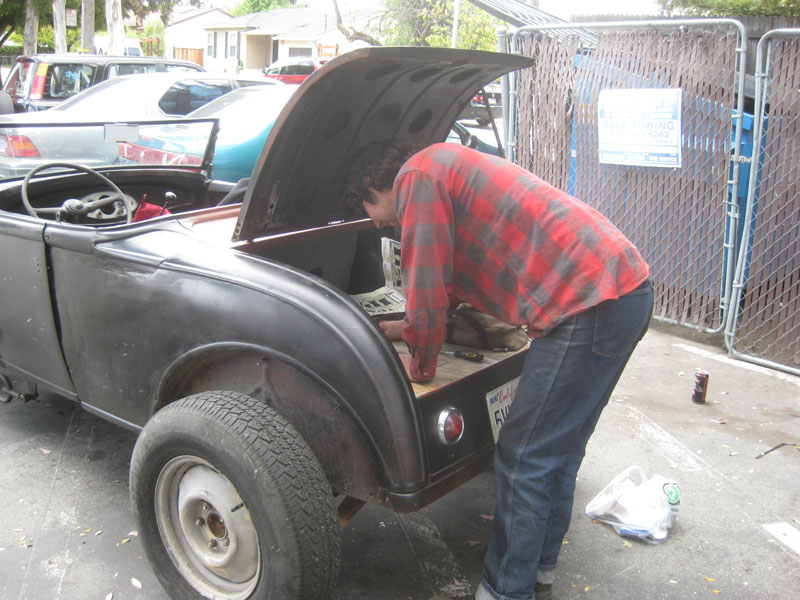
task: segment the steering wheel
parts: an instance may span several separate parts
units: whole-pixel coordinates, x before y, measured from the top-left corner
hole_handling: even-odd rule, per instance
[[[126,201],[123,192],[110,179],[98,172],[86,166],[64,162],[51,162],[40,165],[29,172],[24,179],[21,188],[21,197],[26,210],[29,215],[38,218],[44,215],[55,215],[57,222],[72,217],[83,217],[93,211],[118,201],[124,207],[123,211],[129,225],[132,221],[132,212]],[[103,181],[114,193],[109,196],[101,197],[91,201],[76,199],[66,199],[60,207],[46,208],[36,208],[31,205],[28,195],[28,188],[30,180],[41,171],[57,167],[66,168],[92,175]]]

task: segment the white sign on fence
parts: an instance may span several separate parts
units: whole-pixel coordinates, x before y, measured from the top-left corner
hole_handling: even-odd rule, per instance
[[[657,167],[680,167],[682,158],[681,151],[681,89],[606,89],[600,91],[598,103],[598,131],[599,163]]]
[[[67,8],[65,12],[66,26],[74,27],[77,26],[77,9],[71,9]]]

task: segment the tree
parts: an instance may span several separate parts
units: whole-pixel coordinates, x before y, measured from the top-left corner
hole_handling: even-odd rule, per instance
[[[37,6],[35,0],[25,0],[25,7],[24,36],[23,50],[24,54],[31,55],[37,53],[39,20],[39,11]]]
[[[398,45],[449,47],[451,43],[454,9],[453,0],[386,0],[386,10],[381,29],[388,44]],[[498,21],[481,9],[467,2],[461,2],[457,35],[457,47],[471,49],[494,50],[496,46]]]
[[[122,55],[124,50],[125,33],[124,26],[122,19],[122,13],[121,0],[105,0],[105,9],[106,21],[109,37],[109,44],[108,51],[109,55]]]
[[[164,47],[164,36],[165,30],[163,22],[158,18],[154,18],[147,21],[144,28],[143,47],[146,55],[162,55]],[[155,47],[152,40],[156,40]]]
[[[16,29],[20,28],[24,20],[24,14],[22,5],[18,2],[0,0],[0,46],[13,34]]]
[[[67,52],[66,21],[66,0],[53,0],[52,4],[53,14],[53,23],[55,48],[55,52],[62,54]]]
[[[659,0],[659,4],[667,11],[695,16],[780,16],[796,18],[800,18],[800,1],[796,0]]]
[[[146,21],[148,17],[151,13],[158,13],[164,25],[168,24],[174,6],[180,2],[180,0],[120,0],[123,14],[132,13],[136,20],[137,26],[142,26]],[[202,0],[188,0],[188,3],[193,6],[198,6]]]
[[[81,15],[81,48],[90,51],[94,51],[95,8],[95,0],[82,0]]]
[[[240,16],[257,12],[273,10],[274,9],[290,7],[296,4],[296,0],[244,0],[235,6],[230,12],[233,16]]]
[[[52,25],[54,19],[53,0],[0,0],[0,46],[5,40],[3,34],[11,34],[10,39],[24,47],[24,52],[28,54],[37,52],[40,45],[55,49],[55,42],[54,29]],[[66,49],[78,49],[81,27],[66,27]],[[81,0],[64,0],[65,8],[77,9],[81,8]]]

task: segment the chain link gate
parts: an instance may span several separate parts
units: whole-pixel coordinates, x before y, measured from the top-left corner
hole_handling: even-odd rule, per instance
[[[756,57],[756,103],[753,146],[753,162],[743,223],[743,249],[739,255],[733,289],[732,306],[726,327],[726,343],[731,354],[739,358],[800,375],[800,28],[769,31],[759,42]]]
[[[553,24],[521,28],[513,35],[511,51],[533,57],[536,65],[512,77],[508,145],[510,159],[601,211],[636,244],[650,265],[655,292],[655,317],[712,332],[723,331],[733,278],[738,216],[738,202],[729,200],[729,190],[738,188],[741,145],[746,35],[742,24],[732,19],[697,19],[666,21]],[[682,164],[679,168],[645,167],[599,163],[597,109],[600,89],[678,88],[682,89]],[[586,31],[597,32],[596,45],[587,40]],[[581,27],[583,35],[564,31]]]

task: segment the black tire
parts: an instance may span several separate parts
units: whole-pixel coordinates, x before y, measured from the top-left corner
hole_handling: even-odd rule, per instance
[[[484,127],[490,124],[490,119],[486,118],[477,118],[476,121],[479,126]]]
[[[222,599],[295,600],[325,599],[331,595],[338,577],[340,554],[339,524],[331,490],[316,459],[297,431],[273,410],[249,396],[231,392],[212,391],[187,397],[159,411],[145,426],[135,446],[130,471],[131,499],[138,521],[140,537],[154,572],[171,598],[213,597]]]

